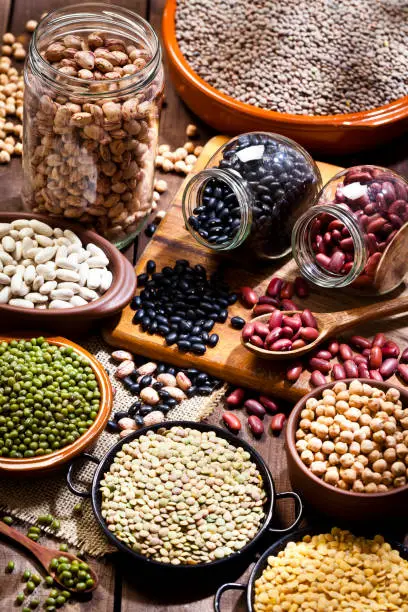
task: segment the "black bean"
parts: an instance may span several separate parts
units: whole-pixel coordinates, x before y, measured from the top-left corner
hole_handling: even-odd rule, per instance
[[[160,404],[155,405],[154,409],[160,411],[164,414],[168,414],[167,413],[171,408],[171,407],[165,404],[160,403]]]
[[[159,325],[157,329],[158,334],[162,336],[167,336],[170,332],[170,327],[166,325]]]
[[[188,398],[189,398],[193,397],[196,393],[197,391],[197,387],[193,385],[184,391]]]
[[[197,325],[196,325],[192,328],[191,333],[194,335],[196,335],[200,333],[201,331],[201,326]]]
[[[151,321],[150,317],[146,316],[144,316],[141,323],[143,332],[144,331],[147,331],[151,323]]]
[[[167,399],[165,403],[167,403],[165,404],[171,408],[176,407],[174,406],[178,405],[178,401],[174,398],[171,397]]]
[[[210,395],[212,392],[212,387],[208,386],[201,386],[197,388],[197,393],[200,395]]]
[[[220,311],[217,318],[217,322],[222,323],[224,323],[226,320],[228,316],[228,311],[225,309]]]
[[[214,320],[210,319],[209,319],[204,322],[203,326],[202,326],[204,331],[211,331],[214,325]]]
[[[156,321],[153,321],[148,327],[147,332],[148,330],[149,334],[154,334],[156,333],[158,329],[158,325]]]
[[[195,368],[188,368],[187,370],[187,374],[190,378],[199,375],[200,371]]]
[[[139,411],[139,413],[141,416],[145,416],[151,412],[155,409],[155,407],[148,405],[142,405],[142,406]]]
[[[158,314],[160,315],[156,315],[156,321],[157,321],[159,325],[168,325],[168,317],[166,317],[162,315]]]
[[[219,338],[218,334],[215,333],[211,335],[208,340],[207,345],[212,348],[215,347],[219,340]]]
[[[200,336],[196,336],[190,335],[192,336],[188,336],[188,340],[192,343],[201,343],[202,339]]]
[[[141,309],[137,311],[133,317],[132,322],[132,323],[136,324],[142,321],[142,320],[145,315],[145,311],[142,309]]]
[[[177,343],[177,345],[180,351],[186,352],[190,350],[192,348],[190,342],[186,340],[179,340]]]
[[[170,346],[174,344],[177,341],[178,337],[178,333],[174,331],[166,335],[165,340],[167,345]]]
[[[119,427],[116,422],[112,420],[108,420],[106,427],[110,432],[115,433],[119,431]]]
[[[200,343],[195,343],[191,345],[191,348],[192,352],[198,355],[202,355],[206,352],[206,348],[204,344]]]
[[[123,418],[128,416],[128,415],[127,411],[119,411],[115,413],[114,413],[113,417],[115,421],[118,421]]]
[[[141,389],[151,385],[152,381],[152,376],[150,375],[146,375],[142,377],[139,382],[140,388]]]
[[[191,332],[193,325],[191,321],[184,320],[180,322],[179,327],[180,331],[185,332]]]
[[[230,321],[232,327],[237,330],[241,330],[244,326],[245,325],[245,321],[243,318],[236,316],[234,317],[232,317]]]
[[[144,232],[147,237],[152,237],[155,232],[157,228],[157,225],[153,224],[148,224],[146,227]]]
[[[206,331],[202,331],[200,335],[203,342],[206,343],[208,342],[209,338],[209,333]]]
[[[154,260],[148,260],[146,264],[146,272],[149,274],[151,274],[155,272],[156,268],[156,264]]]
[[[159,363],[156,370],[156,374],[164,373],[166,370],[166,365],[162,363]]]
[[[156,381],[152,386],[153,389],[157,391],[158,391],[164,387],[163,383]]]
[[[166,372],[167,373],[173,375],[171,376],[176,376],[177,372],[177,371],[174,367],[170,366],[171,367],[167,367]]]
[[[137,310],[141,305],[142,301],[140,297],[141,296],[134,296],[131,301],[130,306],[132,310]]]
[[[158,393],[159,397],[164,400],[166,401],[171,397],[169,392],[165,390],[161,389]]]
[[[137,276],[137,286],[140,286],[138,287],[145,285],[148,280],[148,276],[146,273],[142,273]]]
[[[142,416],[138,414],[138,415],[135,416],[134,420],[137,426],[142,426],[144,425],[144,421]]]
[[[134,380],[130,377],[132,376],[126,376],[126,377],[122,379],[122,383],[128,388],[129,388],[134,384]]]

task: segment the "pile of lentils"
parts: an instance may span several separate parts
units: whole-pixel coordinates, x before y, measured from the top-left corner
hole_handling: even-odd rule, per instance
[[[242,102],[269,110],[305,115],[324,115],[363,111],[391,102],[408,94],[408,57],[405,50],[408,33],[408,22],[405,3],[401,1],[367,0],[363,4],[358,0],[263,0],[226,2],[222,0],[177,0],[176,35],[181,51],[193,70],[212,86]]]
[[[137,276],[138,287],[144,287],[138,296],[134,297],[130,306],[136,312],[132,320],[133,324],[140,324],[143,331],[164,337],[168,346],[176,344],[180,351],[203,355],[208,347],[215,347],[219,340],[218,334],[210,333],[216,322],[223,323],[228,319],[228,306],[237,301],[237,295],[230,292],[220,273],[216,271],[208,279],[206,270],[200,263],[192,267],[187,259],[176,260],[175,267],[165,266],[160,272],[156,272],[156,263],[150,259],[146,265],[146,272]]]
[[[236,172],[241,177],[253,196],[252,217],[248,247],[252,248],[261,257],[281,255],[290,249],[292,228],[296,219],[309,205],[318,192],[320,181],[320,177],[304,150],[296,148],[295,143],[264,133],[255,132],[242,135],[230,141],[225,148],[218,169]],[[234,192],[223,179],[213,178],[207,181],[200,199],[188,220],[189,226],[212,245],[226,245],[233,240],[241,226],[241,207]]]
[[[177,426],[169,429],[161,428],[124,444],[101,481],[102,513],[110,531],[133,550],[153,560],[164,563],[192,565],[206,563],[227,557],[243,548],[258,532],[265,515],[263,507],[266,501],[262,478],[249,453],[241,446],[235,447],[212,431],[202,431]]]
[[[28,340],[15,340],[0,343],[0,456],[14,458],[25,458],[49,454],[72,443],[88,430],[96,418],[100,405],[100,393],[95,375],[88,362],[71,348],[48,343],[42,336]]]
[[[164,421],[167,414],[184,400],[197,396],[209,396],[220,383],[220,380],[194,368],[180,369],[164,363],[146,362],[137,366],[131,353],[123,350],[117,350],[112,353],[112,359],[121,362],[115,372],[115,377],[122,381],[127,390],[137,397],[127,410],[121,410],[114,413],[113,420],[108,421],[108,429],[113,433],[121,431],[121,438],[142,427],[154,425]]]

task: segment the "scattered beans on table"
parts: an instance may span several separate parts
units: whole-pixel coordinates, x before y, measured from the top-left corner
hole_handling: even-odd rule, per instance
[[[261,437],[265,429],[263,422],[267,415],[272,415],[270,423],[270,429],[272,433],[279,434],[283,428],[286,418],[283,413],[278,413],[279,408],[276,402],[271,398],[265,395],[254,396],[253,393],[242,388],[235,388],[226,395],[225,402],[229,409],[245,408],[247,415],[247,423],[250,430],[255,437]],[[230,411],[225,411],[221,417],[225,425],[234,433],[238,433],[241,429],[241,422],[236,414]]]
[[[264,515],[263,508],[266,498],[261,476],[249,453],[239,446],[235,447],[212,431],[204,432],[190,428],[174,427],[152,431],[123,445],[101,481],[102,513],[110,531],[133,550],[155,561],[175,565],[207,563],[227,557],[243,548],[259,531]]]

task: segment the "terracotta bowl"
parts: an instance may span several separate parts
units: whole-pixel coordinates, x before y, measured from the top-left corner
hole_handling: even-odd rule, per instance
[[[331,115],[304,116],[265,110],[240,102],[209,85],[194,72],[180,51],[175,34],[175,22],[176,0],[167,0],[162,21],[163,42],[167,55],[171,77],[178,93],[187,105],[204,121],[222,133],[234,134],[259,130],[279,133],[291,138],[312,151],[328,154],[344,154],[371,148],[399,136],[403,130],[408,128],[408,96],[372,110],[355,113]]]
[[[80,346],[63,337],[55,337],[44,335],[49,343],[61,346],[70,346],[88,361],[96,377],[101,395],[99,411],[94,422],[88,430],[73,443],[47,455],[22,459],[16,459],[4,457],[0,457],[0,472],[20,477],[28,475],[38,475],[44,471],[55,470],[78,455],[95,442],[104,429],[111,413],[113,401],[112,387],[108,375],[103,367],[90,353]],[[0,336],[0,342],[31,337],[27,334],[22,334],[16,337]]]
[[[345,491],[328,484],[313,474],[302,462],[295,446],[295,436],[300,418],[300,414],[309,398],[320,398],[323,390],[332,388],[339,381],[334,381],[317,388],[305,396],[296,404],[289,417],[286,432],[286,453],[289,476],[293,489],[299,493],[307,504],[322,513],[341,520],[360,521],[374,520],[389,517],[395,518],[405,516],[408,502],[408,485],[382,493],[366,494]],[[379,382],[367,379],[358,379],[363,383],[367,383],[385,391],[396,385],[384,382]],[[401,400],[404,406],[408,406],[408,390],[397,385],[401,394]],[[349,383],[352,379],[348,379],[343,382]]]
[[[134,295],[136,288],[136,276],[133,267],[114,245],[91,230],[84,229],[79,225],[59,219],[54,219],[49,216],[18,212],[0,212],[0,223],[10,222],[16,219],[37,219],[55,227],[72,230],[79,236],[84,245],[92,242],[103,250],[110,262],[109,268],[113,275],[113,281],[109,290],[98,299],[83,306],[66,309],[51,309],[41,310],[25,309],[0,303],[0,330],[11,329],[51,330],[58,333],[68,334],[89,329],[95,321],[117,314],[125,307]]]

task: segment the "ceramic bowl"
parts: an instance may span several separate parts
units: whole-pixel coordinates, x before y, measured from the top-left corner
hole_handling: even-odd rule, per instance
[[[20,218],[29,219],[35,218],[52,226],[74,231],[85,245],[92,242],[103,250],[110,262],[109,268],[113,275],[113,281],[111,287],[98,299],[83,306],[66,309],[53,309],[37,310],[20,308],[0,303],[0,330],[18,329],[49,330],[62,334],[75,333],[89,328],[98,320],[117,314],[125,307],[134,295],[136,288],[136,276],[133,267],[114,245],[91,230],[84,229],[79,225],[50,217],[49,216],[18,212],[0,212],[0,223],[9,222]]]
[[[359,521],[380,519],[387,517],[395,518],[405,516],[408,500],[408,485],[385,492],[370,494],[365,494],[345,491],[328,484],[313,474],[301,460],[295,445],[295,436],[300,419],[300,414],[309,398],[321,398],[323,390],[332,388],[338,381],[334,381],[317,388],[305,396],[296,404],[291,413],[287,424],[286,435],[286,451],[288,472],[293,489],[299,493],[308,505],[322,513],[341,520]],[[357,379],[364,383],[369,384],[385,391],[392,387],[397,387],[400,392],[403,406],[408,407],[408,390],[394,384],[366,379]],[[348,379],[343,382],[349,383],[353,379]]]
[[[60,346],[70,346],[88,361],[96,377],[101,396],[99,410],[95,420],[89,429],[73,443],[47,455],[29,458],[19,459],[0,457],[0,473],[17,476],[37,475],[47,470],[55,470],[82,452],[95,442],[104,429],[111,413],[113,401],[112,389],[109,377],[104,368],[90,353],[80,346],[63,337],[54,337],[43,334],[48,342]],[[30,337],[26,334],[15,337],[0,335],[0,342]]]
[[[180,51],[175,34],[175,22],[176,0],[167,0],[162,21],[163,42],[167,55],[171,77],[178,93],[187,105],[204,121],[222,133],[234,134],[253,131],[267,131],[282,134],[300,143],[311,151],[328,154],[345,154],[372,148],[399,136],[404,129],[408,129],[408,96],[372,110],[347,114],[304,116],[265,110],[240,102],[209,85],[194,72]]]

